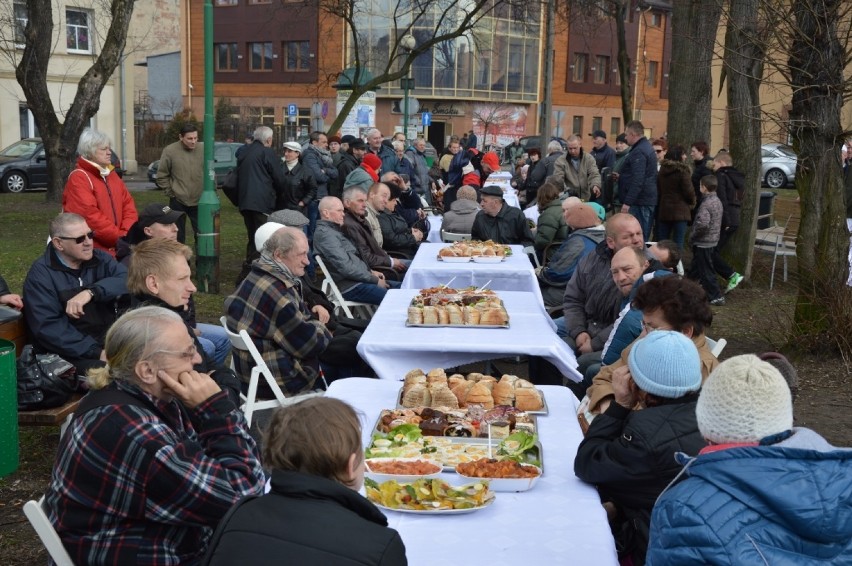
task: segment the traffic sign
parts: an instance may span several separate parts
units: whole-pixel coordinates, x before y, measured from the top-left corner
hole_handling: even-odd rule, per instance
[[[423,126],[430,126],[431,124],[431,118],[432,116],[430,112],[425,111],[421,113],[421,121]]]
[[[296,116],[297,114],[297,105],[295,104],[288,104],[288,116]]]

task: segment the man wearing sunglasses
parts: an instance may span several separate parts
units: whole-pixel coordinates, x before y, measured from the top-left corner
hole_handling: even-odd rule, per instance
[[[126,279],[126,268],[105,251],[94,248],[94,234],[83,217],[73,213],[61,213],[50,223],[50,241],[43,255],[33,263],[26,277],[23,288],[26,301],[25,315],[31,340],[37,353],[55,353],[76,366],[78,375],[84,375],[90,368],[103,366],[103,345],[106,332],[117,317],[117,300],[127,294]]]

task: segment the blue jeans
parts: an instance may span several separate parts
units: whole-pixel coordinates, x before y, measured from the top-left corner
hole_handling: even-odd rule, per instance
[[[683,247],[687,225],[686,221],[667,222],[658,220],[655,227],[656,237],[656,241],[671,239],[677,244],[680,250],[683,250]]]
[[[343,298],[350,301],[361,302],[375,305],[379,305],[386,294],[387,290],[375,284],[369,283],[358,283],[353,287],[342,293]],[[400,284],[397,282],[390,282],[395,283]]]
[[[553,320],[556,326],[556,333],[560,338],[565,339],[568,335],[566,324],[564,316]]]
[[[651,231],[654,219],[655,205],[641,206],[643,205],[629,205],[629,213],[636,217],[639,222],[642,229],[644,241],[650,241]]]
[[[214,360],[217,365],[224,365],[227,357],[231,350],[231,343],[225,330],[221,325],[217,325],[202,323],[197,323],[196,328],[202,334],[198,337],[208,357]]]

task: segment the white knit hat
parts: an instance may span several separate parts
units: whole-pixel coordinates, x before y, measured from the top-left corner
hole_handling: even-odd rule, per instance
[[[793,411],[790,390],[782,375],[770,364],[761,360],[757,356],[749,354],[730,358],[719,365],[706,380],[697,403],[696,414],[699,430],[704,438],[716,444],[758,442],[765,437],[791,430],[793,423]]]
[[[285,228],[286,226],[282,224],[274,222],[266,222],[257,229],[255,235],[255,245],[258,252],[262,252],[263,246],[270,237],[281,228]]]
[[[645,392],[665,398],[678,398],[692,391],[698,391],[702,380],[700,358],[696,347],[692,341],[680,332],[667,330],[656,330],[634,343],[628,356],[628,364],[632,378],[638,387]]]

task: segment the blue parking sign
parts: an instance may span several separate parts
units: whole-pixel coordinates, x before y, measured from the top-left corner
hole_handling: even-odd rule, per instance
[[[296,116],[297,114],[297,105],[295,104],[289,104],[288,107],[288,116]]]

